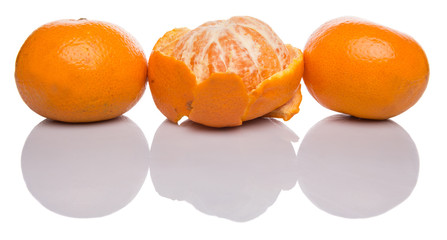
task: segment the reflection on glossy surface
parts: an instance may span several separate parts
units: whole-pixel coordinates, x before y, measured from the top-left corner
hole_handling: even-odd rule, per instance
[[[138,193],[146,177],[148,170],[148,159],[149,151],[146,139],[139,127],[125,116],[113,120],[88,124],[69,124],[45,120],[36,126],[30,134],[27,139],[22,152],[22,170],[24,179],[31,194],[44,206],[52,211],[65,216],[85,218],[106,216],[126,206]]]
[[[281,122],[270,119],[259,119],[244,123],[243,127],[216,129],[204,127],[189,121],[184,122],[179,126],[166,121],[160,125],[155,135],[151,149],[150,166],[151,175],[155,188],[160,195],[171,199],[187,201],[203,213],[241,222],[250,220],[260,215],[270,206],[274,203],[281,190],[291,189],[297,182],[297,167],[296,156],[292,143],[298,141],[298,137]]]
[[[334,115],[321,121],[311,128],[305,137],[299,149],[298,156],[300,173],[299,178],[299,184],[306,196],[319,208],[334,215],[349,218],[366,218],[381,214],[393,208],[405,200],[411,193],[417,182],[419,167],[419,160],[416,146],[406,131],[393,121],[371,121],[358,119],[341,115]]]

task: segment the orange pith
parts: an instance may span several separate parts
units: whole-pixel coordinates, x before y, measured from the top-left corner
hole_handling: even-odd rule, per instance
[[[20,95],[28,106],[37,113],[50,119],[67,122],[86,122],[99,121],[114,118],[126,112],[136,104],[144,92],[147,79],[147,62],[143,50],[133,37],[118,26],[108,23],[83,19],[77,20],[60,20],[46,24],[39,28],[30,35],[23,45],[17,57],[15,74],[16,82]]]
[[[265,115],[277,109],[276,113],[270,116],[289,119],[298,112],[301,99],[299,87],[303,69],[302,54],[300,50],[284,44],[268,25],[252,17],[234,17],[228,20],[208,22],[193,30],[183,28],[175,29],[166,33],[155,45],[149,61],[148,77],[152,95],[157,106],[160,110],[170,121],[177,122],[182,116],[189,116],[191,120],[211,127],[223,127],[240,125],[245,121]],[[287,107],[279,108],[287,103]],[[294,102],[290,102],[293,97]]]
[[[305,69],[303,79],[311,95],[322,105],[329,109],[361,118],[374,119],[387,119],[402,113],[414,105],[422,95],[428,83],[429,67],[426,55],[416,41],[409,36],[389,28],[372,23],[358,18],[346,17],[332,20],[324,24],[311,35],[305,47],[304,52]]]

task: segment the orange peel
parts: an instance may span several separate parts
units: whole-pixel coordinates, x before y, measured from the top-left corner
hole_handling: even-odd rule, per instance
[[[249,86],[244,76],[231,71],[221,72],[210,72],[206,78],[200,79],[187,63],[175,57],[176,46],[181,38],[192,31],[186,28],[176,28],[166,33],[156,43],[149,59],[148,70],[149,85],[156,107],[171,121],[177,123],[182,117],[187,116],[193,121],[211,127],[226,127],[239,126],[245,121],[264,116],[288,120],[299,112],[299,106],[301,102],[300,81],[304,71],[303,56],[302,51],[289,45],[283,45],[288,52],[290,59],[284,69],[277,72],[253,86]],[[248,17],[237,17],[242,19]],[[260,72],[265,70],[261,68]]]

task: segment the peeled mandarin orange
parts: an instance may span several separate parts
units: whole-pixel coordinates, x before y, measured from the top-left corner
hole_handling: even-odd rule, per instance
[[[29,36],[21,48],[17,56],[15,76],[17,87],[22,98],[29,107],[37,113],[50,119],[67,122],[90,122],[110,119],[119,116],[134,106],[138,101],[144,92],[147,79],[147,60],[141,47],[131,35],[118,26],[108,23],[83,19],[77,20],[61,20],[49,23],[40,27]]]
[[[192,30],[185,28],[177,28],[166,33],[155,45],[149,60],[148,74],[149,84],[155,104],[162,113],[172,122],[178,122],[182,117],[187,116],[194,122],[213,127],[225,127],[241,125],[245,121],[264,116],[276,117],[288,120],[299,111],[299,105],[301,101],[300,82],[303,71],[303,59],[301,51],[289,45],[284,44],[268,25],[261,21],[252,17],[234,17],[227,20],[221,20],[208,22]]]
[[[351,17],[343,17],[325,23],[311,35],[305,47],[304,52],[305,69],[303,79],[311,95],[323,106],[329,109],[361,118],[381,120],[390,118],[400,114],[410,108],[419,100],[426,88],[429,76],[429,66],[427,58],[422,48],[414,39],[407,35],[394,30],[362,19]]]

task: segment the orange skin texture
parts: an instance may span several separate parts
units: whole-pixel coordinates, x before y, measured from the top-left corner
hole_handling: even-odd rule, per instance
[[[299,112],[299,108],[302,98],[299,81],[297,86],[297,75],[300,80],[304,70],[303,61],[303,55],[300,50],[289,45],[287,46],[293,57],[295,57],[286,69],[275,74],[271,77],[265,80],[258,85],[257,88],[250,93],[250,98],[249,105],[246,112],[243,117],[244,121],[253,119],[266,114],[265,117],[270,117],[281,118],[286,121],[291,119],[296,114]],[[270,112],[265,113],[266,109],[275,109]],[[277,108],[278,104],[280,107]]]
[[[292,59],[285,69],[277,72],[267,78],[260,81],[248,73],[241,71],[237,73],[230,71],[219,71],[220,63],[211,62],[209,66],[210,74],[204,79],[199,79],[190,67],[183,61],[178,59],[175,55],[181,56],[176,49],[183,46],[177,44],[180,39],[191,31],[185,28],[177,28],[166,33],[156,44],[149,59],[148,75],[150,87],[154,101],[159,110],[172,122],[177,122],[184,116],[188,116],[193,121],[211,127],[226,127],[239,126],[245,121],[263,116],[276,117],[288,120],[299,111],[299,105],[301,101],[300,82],[304,70],[303,57],[300,50],[286,45]],[[216,57],[212,51],[207,53],[210,59],[228,59],[229,54],[222,57]],[[204,42],[197,40],[194,46],[194,51],[201,51],[200,45]],[[247,59],[232,59],[238,64],[245,64]],[[265,75],[267,71],[259,71],[257,77]],[[231,48],[223,44],[222,49]],[[268,57],[264,57],[261,61],[267,61]],[[233,48],[234,51],[242,51],[237,48]],[[279,63],[275,62],[272,64],[276,67]],[[193,68],[198,65],[191,64]],[[226,43],[233,40],[223,41]]]
[[[148,70],[149,84],[153,98],[155,104],[166,117],[173,122],[177,122],[184,116],[188,116],[192,108],[192,103],[194,99],[194,92],[197,85],[195,76],[183,62],[177,60],[173,57],[167,56],[158,51],[153,51],[150,57]]]
[[[414,105],[422,95],[427,86],[429,75],[429,67],[427,58],[423,50],[414,39],[398,31],[357,18],[345,17],[332,20],[324,24],[313,33],[306,44],[304,52],[305,69],[303,79],[311,95],[323,106],[329,109],[361,118],[380,120],[387,119],[400,114]]]
[[[241,78],[237,75],[233,73],[213,73],[210,77],[198,85],[195,91],[194,100],[192,104],[192,109],[189,118],[193,121],[204,125],[217,127],[224,126],[235,126],[243,124],[241,116],[243,115],[249,101],[247,91]]]
[[[121,115],[133,107],[144,93],[147,80],[147,60],[141,47],[131,35],[115,25],[108,23],[83,19],[77,20],[60,20],[43,25],[32,33],[24,43],[17,56],[15,76],[17,87],[24,102],[35,112],[50,119],[66,122],[91,122],[111,119]]]

